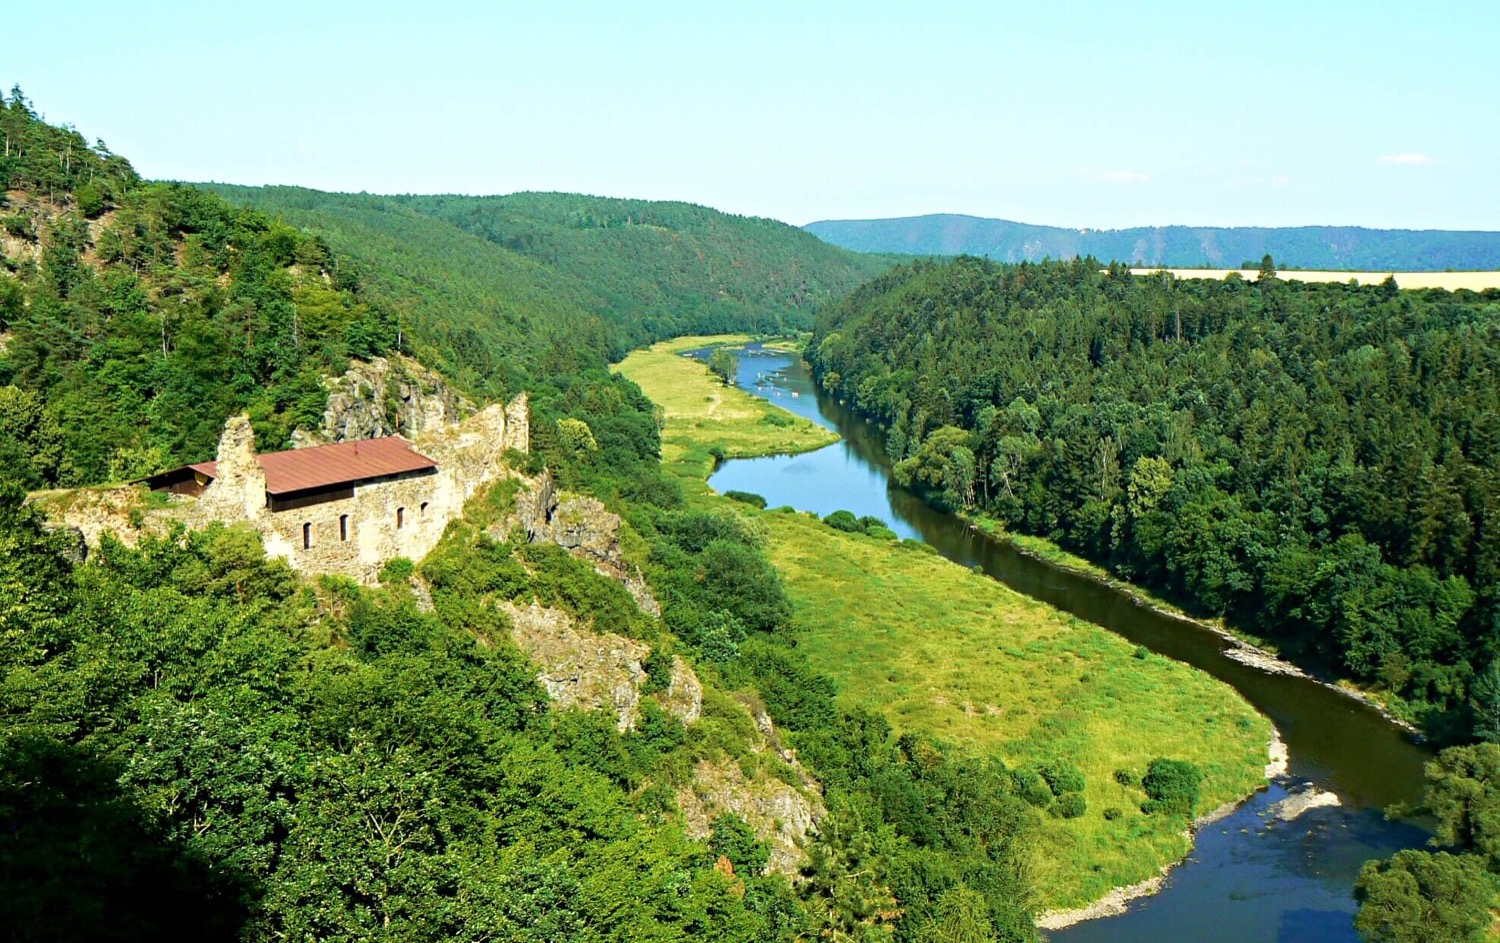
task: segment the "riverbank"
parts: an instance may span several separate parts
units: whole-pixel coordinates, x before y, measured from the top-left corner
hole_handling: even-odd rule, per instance
[[[1162,889],[1171,871],[1181,863],[1180,859],[1166,864],[1155,875],[1134,884],[1116,887],[1097,900],[1085,906],[1071,909],[1045,911],[1037,917],[1036,924],[1039,929],[1053,931],[1065,929],[1086,921],[1121,915],[1127,911],[1131,902],[1154,895]],[[1279,731],[1273,727],[1267,753],[1268,761],[1264,770],[1265,779],[1269,781],[1285,776],[1289,767],[1289,754]],[[1253,794],[1228,802],[1194,820],[1182,836],[1191,844],[1199,831],[1229,816],[1252,798]]]
[[[786,510],[759,512],[739,503],[723,503],[764,523],[772,558],[795,604],[809,664],[836,678],[841,702],[883,712],[897,728],[919,730],[1020,767],[1063,759],[1084,773],[1087,810],[1076,819],[1039,815],[1033,871],[1044,908],[1062,909],[1097,901],[1121,886],[1136,885],[1186,856],[1192,844],[1184,819],[1142,814],[1143,792],[1133,782],[1157,756],[1192,760],[1204,773],[1202,805],[1233,807],[1264,785],[1272,728],[1232,688],[1184,664],[1146,653],[1103,628],[1060,612],[918,546],[836,531],[810,516]],[[774,409],[756,396],[719,387],[721,405],[710,414],[699,406],[710,395],[708,371],[676,354],[724,339],[694,337],[633,354],[617,368],[666,409],[663,455],[685,479],[705,477],[712,465],[693,458],[745,447],[758,422],[740,398]],[[693,486],[693,500],[720,501],[704,486]],[[671,367],[667,356],[692,369]]]
[[[1190,614],[1146,589],[1116,577],[1103,567],[1068,552],[1045,538],[1011,533],[995,520],[977,515],[963,515],[969,524],[992,538],[1008,543],[1019,553],[1103,585],[1129,598],[1137,605],[1174,619],[1205,629],[1230,643],[1223,653],[1225,657],[1267,673],[1295,677],[1312,682],[1369,706],[1391,723],[1420,738],[1423,734],[1413,723],[1394,713],[1379,696],[1348,683],[1317,675],[1282,657],[1260,637],[1228,627],[1221,619],[1207,619]]]
[[[649,378],[648,396],[662,411],[662,423],[672,434],[663,434],[662,462],[706,481],[717,460],[814,451],[839,440],[836,433],[717,380],[703,363],[682,355],[686,352],[712,346],[750,343],[749,335],[684,336],[632,352],[613,369],[643,386],[642,378]]]

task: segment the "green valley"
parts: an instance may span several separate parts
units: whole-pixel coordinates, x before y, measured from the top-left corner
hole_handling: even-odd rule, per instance
[[[1192,669],[1157,656],[1141,657],[1130,644],[1094,625],[1071,618],[909,543],[846,533],[790,509],[760,511],[715,497],[702,486],[708,449],[741,456],[778,451],[778,443],[765,441],[760,453],[745,446],[763,427],[759,414],[774,407],[737,389],[722,387],[699,362],[663,356],[669,344],[628,356],[619,369],[666,409],[662,448],[704,506],[734,508],[766,529],[768,552],[795,607],[797,650],[809,665],[834,679],[841,706],[884,714],[895,729],[935,737],[968,753],[997,758],[1021,773],[1058,764],[1081,771],[1085,801],[1077,817],[1041,816],[1029,866],[1044,908],[1076,907],[1098,898],[1113,887],[1143,881],[1188,852],[1184,817],[1142,814],[1139,780],[1152,760],[1165,756],[1192,761],[1203,774],[1199,812],[1236,801],[1263,785],[1270,725],[1228,687]],[[783,414],[810,435],[824,430],[799,417]],[[725,404],[711,413],[698,407],[711,399]],[[697,338],[678,349],[705,347],[709,338]],[[1042,805],[1058,801],[1047,791]]]

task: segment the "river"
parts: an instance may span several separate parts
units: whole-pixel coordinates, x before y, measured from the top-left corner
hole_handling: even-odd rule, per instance
[[[1392,803],[1418,801],[1422,788],[1422,765],[1431,754],[1369,706],[1308,679],[1264,672],[1224,656],[1231,643],[1204,627],[1143,607],[1121,592],[1027,556],[891,484],[880,430],[814,387],[806,364],[797,356],[752,345],[740,350],[739,387],[840,433],[842,441],[803,455],[726,461],[709,480],[716,491],[741,490],[764,495],[770,507],[786,505],[824,515],[839,509],[879,517],[901,536],[924,540],[952,561],[981,570],[1018,591],[1100,625],[1158,653],[1191,664],[1229,684],[1276,724],[1290,752],[1289,771],[1227,817],[1199,831],[1190,858],[1173,870],[1160,893],[1134,901],[1125,914],[1085,922],[1048,934],[1057,943],[1193,941],[1311,943],[1354,943],[1352,884],[1363,861],[1426,843],[1427,833],[1410,823],[1386,821],[1382,810]],[[1311,788],[1336,793],[1340,806],[1313,808],[1292,821],[1282,821],[1269,811],[1275,803]]]

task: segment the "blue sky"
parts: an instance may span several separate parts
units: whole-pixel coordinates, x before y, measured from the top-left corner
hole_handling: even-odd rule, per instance
[[[1357,224],[1382,227],[1500,229],[1499,3],[1481,2],[1040,3],[647,2],[417,3],[348,2],[133,3],[77,1],[16,3],[4,13],[0,82],[20,85],[46,117],[102,139],[149,177],[302,185],[335,191],[492,193],[549,189],[691,202],[793,222],[954,212],[1068,226]]]

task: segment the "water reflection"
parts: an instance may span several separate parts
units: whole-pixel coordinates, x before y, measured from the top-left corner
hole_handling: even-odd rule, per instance
[[[786,505],[824,515],[841,508],[882,519],[900,536],[924,539],[950,560],[981,570],[1021,592],[1109,629],[1160,654],[1191,664],[1230,684],[1276,724],[1291,753],[1290,775],[1199,835],[1192,857],[1173,872],[1161,894],[1134,903],[1126,915],[1087,923],[1053,934],[1056,941],[1353,941],[1351,887],[1362,861],[1423,843],[1427,835],[1411,824],[1386,822],[1380,810],[1395,802],[1414,802],[1420,797],[1423,763],[1430,755],[1368,706],[1303,678],[1268,674],[1225,657],[1226,641],[1202,627],[1144,608],[1119,592],[1028,557],[890,484],[890,467],[878,429],[816,389],[801,358],[752,345],[741,351],[738,386],[843,434],[843,441],[811,454],[728,461],[709,480],[715,490],[744,490],[765,496],[770,507]],[[1338,794],[1343,806],[1313,810],[1291,823],[1267,820],[1269,806],[1306,783]]]

